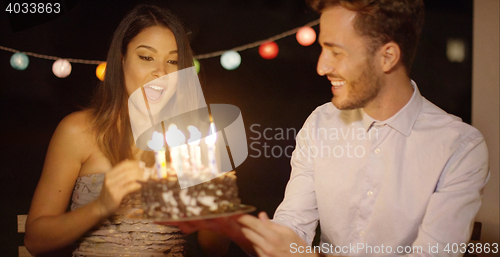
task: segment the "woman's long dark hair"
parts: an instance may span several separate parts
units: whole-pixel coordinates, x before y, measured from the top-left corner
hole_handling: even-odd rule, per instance
[[[153,26],[161,26],[170,29],[173,33],[176,39],[178,54],[178,64],[179,70],[193,66],[193,54],[189,44],[186,30],[178,18],[172,13],[169,10],[149,5],[139,5],[126,15],[121,22],[115,32],[111,43],[107,58],[107,65],[105,73],[105,78],[98,88],[91,103],[90,108],[92,115],[92,125],[98,146],[113,165],[125,159],[133,159],[132,147],[133,141],[128,111],[128,96],[125,85],[122,61],[127,52],[127,47],[130,41],[144,29]]]

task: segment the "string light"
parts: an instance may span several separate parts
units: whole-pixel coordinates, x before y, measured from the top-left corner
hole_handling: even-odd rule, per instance
[[[274,42],[267,42],[269,43],[265,43],[259,46],[259,53],[263,59],[272,59],[276,57],[278,55],[279,49],[278,45]]]
[[[199,61],[196,59],[194,59],[193,62],[197,73],[199,73],[201,68]]]
[[[106,62],[103,62],[99,64],[96,69],[96,75],[99,80],[103,81],[105,76]]]
[[[236,47],[227,50],[223,50],[205,54],[195,55],[194,58],[198,60],[206,59],[221,56],[225,53],[235,51],[239,56],[238,52],[257,47],[270,42],[273,42],[297,33],[301,28],[306,27],[311,27],[315,26],[319,24],[319,19],[318,19],[301,26],[281,33],[269,38],[251,43]],[[21,53],[27,56],[31,56],[37,58],[52,60],[56,61],[60,59],[64,59],[71,63],[78,63],[83,64],[98,65],[104,63],[104,61],[94,60],[89,60],[68,58],[64,58],[53,56],[21,51],[8,47],[0,46],[0,50],[7,51],[15,53]],[[234,69],[238,67],[239,63],[238,62],[238,66],[234,67]],[[240,61],[241,63],[241,56]],[[96,74],[97,76],[97,69]]]
[[[25,70],[27,67],[29,63],[29,59],[27,55],[23,53],[19,52],[18,52],[16,53],[15,53],[11,56],[10,63],[13,68],[19,70]]]
[[[241,57],[237,51],[231,50],[229,51],[227,51],[221,55],[220,62],[223,67],[228,70],[233,70],[237,68],[241,63]]]
[[[68,76],[71,73],[72,67],[70,63],[70,62],[65,59],[58,59],[53,63],[52,70],[54,74],[55,75],[60,78],[64,78]]]
[[[304,46],[308,46],[314,43],[316,39],[316,34],[314,30],[310,27],[309,27],[306,26],[299,29],[296,34],[296,38],[299,43],[300,44]]]

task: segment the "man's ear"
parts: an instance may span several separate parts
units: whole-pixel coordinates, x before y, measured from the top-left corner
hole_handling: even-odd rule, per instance
[[[388,72],[392,70],[398,63],[400,61],[401,55],[401,51],[399,45],[392,41],[387,43],[380,48],[382,58],[381,59],[381,65],[382,69],[384,72]]]

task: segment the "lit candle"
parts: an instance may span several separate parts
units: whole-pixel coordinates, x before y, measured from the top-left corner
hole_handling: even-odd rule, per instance
[[[212,122],[210,125],[210,129],[209,134],[205,139],[205,143],[207,144],[208,152],[208,165],[209,169],[213,175],[217,174],[216,162],[215,149],[215,143],[217,138],[217,134],[216,132],[214,123]]]
[[[158,173],[158,177],[161,178],[166,178],[167,176],[166,157],[166,152],[164,151],[155,151],[156,169]]]
[[[178,129],[176,125],[172,124],[168,128],[165,137],[170,150],[172,165],[175,171],[177,172],[178,176],[182,176],[184,170],[183,167],[186,166],[186,161],[184,156],[188,156],[187,150],[187,146],[185,144],[185,137],[183,133]]]
[[[190,137],[188,140],[189,147],[190,153],[190,160],[192,169],[194,174],[197,175],[199,171],[197,170],[202,167],[201,166],[201,149],[199,145],[201,140],[201,133],[196,127],[192,126],[188,126],[188,129],[190,133]]]
[[[188,146],[185,144],[183,144],[179,146],[180,148],[182,160],[182,168],[184,172],[191,172],[191,166],[189,156]]]
[[[152,140],[148,141],[147,145],[153,150],[155,151],[155,165],[158,177],[159,178],[166,178],[167,176],[166,158],[165,154],[164,143],[163,135],[162,134],[155,131],[152,136]]]

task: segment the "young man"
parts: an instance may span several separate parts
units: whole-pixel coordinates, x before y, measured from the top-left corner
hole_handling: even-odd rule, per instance
[[[296,139],[297,143],[291,161],[292,171],[283,201],[276,211],[272,222],[262,212],[258,219],[248,215],[239,218],[245,237],[252,242],[257,254],[264,256],[293,256],[301,252],[329,253],[345,255],[368,254],[457,256],[463,254],[472,231],[473,220],[481,204],[481,193],[489,177],[487,150],[483,137],[477,130],[437,107],[420,95],[417,85],[408,77],[424,19],[423,0],[313,0],[310,5],[321,13],[319,42],[323,48],[317,66],[317,72],[331,81],[333,97],[331,102],[318,107],[306,121]],[[321,247],[307,249],[314,237],[318,220],[321,224]],[[460,247],[452,251],[452,244]]]
[[[487,148],[482,136],[477,130],[437,107],[420,95],[417,85],[409,76],[424,18],[424,0],[312,0],[310,4],[321,13],[319,42],[322,48],[316,71],[331,81],[333,97],[331,102],[318,107],[308,118],[296,139],[296,147],[291,160],[292,170],[283,201],[276,211],[272,221],[262,212],[258,218],[245,214],[235,220],[223,219],[180,224],[185,233],[205,227],[228,236],[249,252],[254,252],[260,256],[295,256],[299,253],[310,256],[324,254],[349,255],[368,254],[423,256],[461,256],[464,252],[472,231],[473,220],[481,204],[482,190],[489,177]],[[319,221],[321,225],[321,241],[319,247],[310,247]]]

